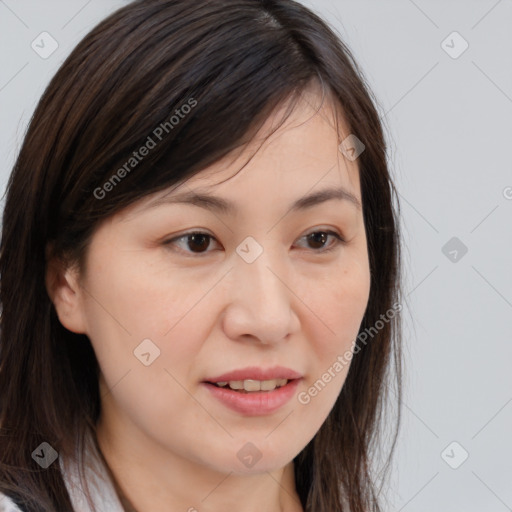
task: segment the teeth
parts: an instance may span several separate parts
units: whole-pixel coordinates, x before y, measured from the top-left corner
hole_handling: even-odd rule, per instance
[[[278,379],[261,381],[249,379],[242,381],[216,382],[216,385],[220,387],[228,387],[234,390],[249,392],[266,391],[271,391],[277,388],[286,385],[288,381],[287,379]]]

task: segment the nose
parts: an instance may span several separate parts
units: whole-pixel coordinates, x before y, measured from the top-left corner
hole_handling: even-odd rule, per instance
[[[274,344],[282,341],[299,330],[300,324],[294,305],[298,300],[293,293],[291,283],[287,282],[288,273],[285,269],[285,265],[279,264],[276,258],[271,258],[269,251],[265,250],[253,263],[248,263],[239,257],[235,258],[234,267],[230,273],[229,283],[227,292],[228,304],[225,309],[223,319],[223,325],[224,331],[228,337],[234,340],[249,338],[256,340],[263,344]]]

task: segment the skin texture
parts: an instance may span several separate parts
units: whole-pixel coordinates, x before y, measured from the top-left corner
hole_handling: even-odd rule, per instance
[[[240,512],[271,511],[297,512],[302,510],[294,485],[293,458],[308,444],[327,417],[343,385],[349,366],[345,366],[308,404],[301,404],[296,396],[276,412],[259,417],[235,413],[213,398],[201,383],[206,378],[248,366],[270,367],[281,364],[303,375],[296,395],[312,386],[354,342],[368,302],[370,279],[363,211],[347,200],[329,200],[302,211],[288,211],[292,201],[328,186],[342,186],[361,201],[358,165],[346,159],[337,146],[351,131],[340,117],[340,136],[335,130],[334,106],[327,97],[318,113],[322,98],[318,90],[308,90],[286,123],[258,149],[269,127],[279,119],[280,110],[270,117],[255,141],[176,188],[143,199],[102,223],[94,234],[87,256],[85,273],[80,276],[74,267],[64,268],[46,282],[61,323],[71,331],[88,335],[101,367],[102,414],[98,426],[99,444],[124,493],[138,510],[217,512],[236,509]],[[237,214],[226,214],[184,204],[163,204],[147,209],[148,203],[163,196],[198,189],[237,203]],[[147,337],[160,349],[160,355],[147,367],[134,356],[134,350]],[[250,235],[263,247],[263,253],[249,265],[235,250]],[[251,468],[243,466],[236,453],[249,441],[261,452],[261,459]],[[163,242],[192,231],[203,231],[214,238],[194,244],[186,237],[167,246]],[[347,242],[342,244],[333,235],[323,241],[305,238],[310,232],[337,231]],[[254,154],[253,158],[241,172],[222,184],[217,183],[231,176]]]

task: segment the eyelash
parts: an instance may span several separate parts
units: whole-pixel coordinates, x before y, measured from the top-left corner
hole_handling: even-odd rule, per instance
[[[326,249],[313,250],[315,253],[324,254],[332,252],[341,245],[346,243],[345,239],[337,232],[330,230],[316,230],[305,234],[302,238],[306,238],[312,234],[323,233],[328,235],[334,237],[335,241]],[[163,245],[168,246],[172,245],[175,242],[194,235],[202,235],[207,237],[210,239],[216,239],[208,233],[199,231],[191,231],[163,242]],[[179,249],[179,252],[183,252],[192,257],[199,257],[213,251],[208,251],[196,253]]]

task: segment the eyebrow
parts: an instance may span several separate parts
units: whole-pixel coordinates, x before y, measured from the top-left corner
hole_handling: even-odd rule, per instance
[[[222,198],[205,193],[200,193],[192,191],[170,196],[165,196],[150,203],[147,207],[147,209],[155,207],[164,204],[189,204],[228,215],[236,212],[237,208],[235,203]],[[343,187],[327,188],[307,195],[293,202],[289,207],[289,212],[302,211],[331,200],[335,200],[346,201],[354,206],[359,210],[363,209],[358,198]]]

